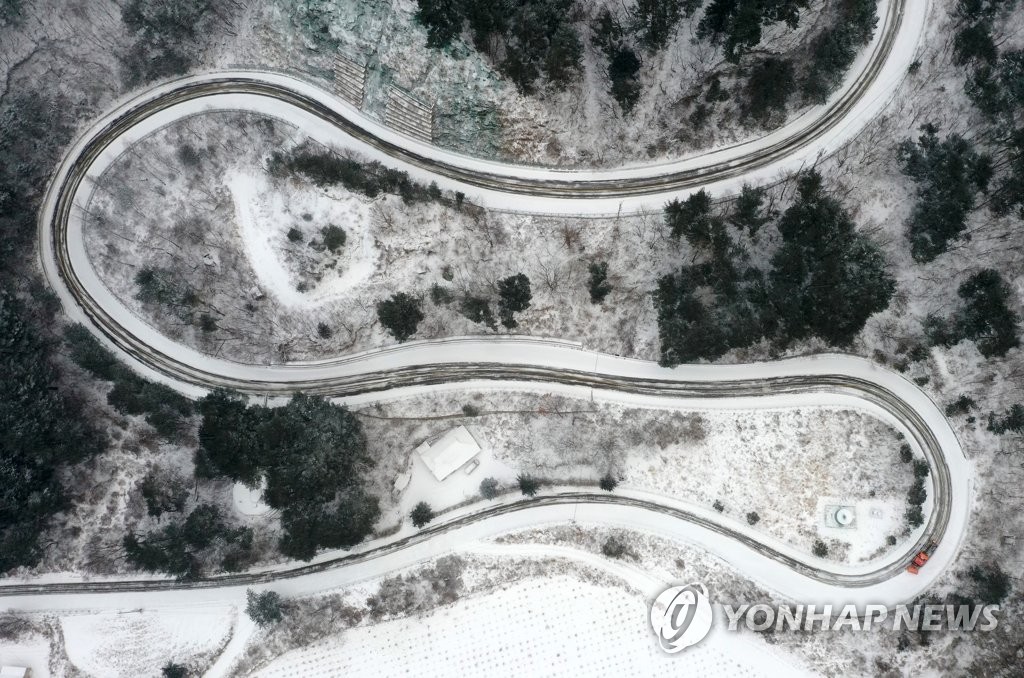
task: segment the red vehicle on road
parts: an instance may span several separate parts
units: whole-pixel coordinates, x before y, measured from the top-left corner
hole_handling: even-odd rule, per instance
[[[921,567],[925,565],[938,546],[934,540],[928,543],[926,547],[917,554],[913,559],[910,565],[907,568],[907,572],[917,575]]]

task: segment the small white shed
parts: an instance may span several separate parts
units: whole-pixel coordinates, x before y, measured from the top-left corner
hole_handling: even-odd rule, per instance
[[[472,459],[481,451],[481,447],[468,429],[464,425],[451,430],[433,442],[427,441],[420,445],[416,450],[424,463],[438,481],[443,480]]]

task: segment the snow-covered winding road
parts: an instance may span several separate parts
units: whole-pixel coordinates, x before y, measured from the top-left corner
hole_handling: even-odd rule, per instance
[[[336,96],[295,76],[263,71],[225,71],[189,76],[166,82],[125,99],[83,133],[68,156],[86,156],[90,180],[99,176],[109,163],[138,140],[175,121],[198,113],[220,110],[244,110],[275,117],[299,127],[304,134],[330,146],[352,150],[401,170],[424,182],[436,181],[442,188],[461,192],[488,208],[532,213],[609,215],[660,210],[668,199],[702,187],[716,195],[736,193],[743,183],[763,184],[812,164],[846,144],[880,113],[904,81],[922,36],[931,0],[878,0],[879,23],[871,43],[861,51],[842,86],[823,105],[814,106],[763,137],[695,153],[674,160],[608,169],[557,169],[501,163],[468,156],[434,146],[392,130]]]
[[[324,143],[348,147],[448,189],[460,190],[487,207],[533,212],[599,214],[658,208],[669,198],[701,185],[719,194],[793,170],[845,144],[890,99],[912,59],[929,3],[924,0],[890,0],[879,3],[882,20],[874,40],[857,61],[846,84],[832,99],[762,139],[667,163],[602,171],[564,171],[504,165],[461,156],[424,145],[382,127],[324,91],[286,75],[245,72],[202,75],[165,83],[124,103],[85,132],[71,148],[51,183],[40,219],[43,269],[69,315],[82,322],[138,371],[194,395],[219,384],[247,392],[282,396],[301,389],[355,402],[402,396],[419,389],[458,388],[480,379],[491,386],[541,382],[545,388],[648,407],[776,406],[789,400],[811,398],[822,405],[837,399],[873,411],[900,428],[933,466],[929,521],[918,533],[914,550],[933,536],[942,542],[932,561],[917,578],[902,572],[911,550],[853,570],[807,557],[748,528],[691,506],[630,502],[602,503],[582,497],[522,504],[494,516],[479,506],[467,507],[418,537],[365,544],[358,559],[325,553],[323,568],[280,570],[259,576],[286,593],[312,592],[385,573],[473,541],[521,527],[570,519],[637,527],[699,544],[769,588],[791,598],[896,603],[922,592],[953,559],[965,527],[970,497],[971,468],[941,411],[921,390],[900,376],[853,356],[827,355],[757,365],[660,367],[655,364],[591,352],[569,342],[521,337],[465,338],[413,343],[325,361],[279,365],[244,365],[201,354],[161,335],[122,305],[97,277],[84,248],[81,208],[95,179],[135,141],[175,120],[209,110],[251,110],[287,119]],[[59,605],[103,607],[106,593],[82,585],[74,595],[65,587],[40,581],[31,588],[0,588],[5,604],[18,609],[54,605],[45,592],[62,593]],[[198,588],[180,585],[126,595],[148,601],[236,599],[245,584],[225,580]],[[136,581],[113,586],[124,590],[151,588]],[[126,598],[118,594],[108,604],[123,607]]]
[[[515,497],[461,507],[419,533],[409,526],[394,536],[365,543],[351,552],[323,552],[310,566],[289,564],[254,573],[205,582],[186,596],[204,601],[239,599],[248,585],[267,585],[293,594],[310,593],[379,575],[457,548],[462,543],[493,537],[516,529],[571,520],[640,529],[698,545],[718,555],[766,587],[786,597],[807,602],[853,602],[894,604],[910,599],[927,588],[953,559],[966,526],[970,495],[971,468],[943,414],[922,391],[901,376],[854,356],[827,355],[750,365],[688,366],[669,370],[647,362],[593,354],[569,344],[539,345],[539,351],[523,351],[519,341],[506,340],[498,354],[511,360],[515,354],[581,367],[587,361],[592,369],[555,371],[544,384],[544,390],[639,407],[666,408],[741,408],[820,405],[862,409],[896,427],[931,466],[927,523],[914,533],[913,548],[858,565],[833,564],[809,556],[778,539],[771,538],[739,521],[724,518],[711,508],[630,491],[596,495],[569,488],[552,488],[532,502]],[[127,599],[157,605],[162,601],[182,600],[171,595],[198,586],[150,578],[111,580],[96,577],[80,583],[58,580],[12,583],[0,588],[1,604],[20,609],[54,606],[58,602],[43,593],[60,594],[59,606],[104,606],[111,590],[139,590]],[[469,339],[436,346],[428,342],[376,356],[399,364],[449,350],[483,359],[493,342]],[[934,536],[941,542],[929,565],[916,576],[903,572],[910,553]],[[602,389],[562,377],[588,373],[595,376],[629,379],[615,389]],[[405,397],[437,386],[411,385],[388,390],[385,397]],[[487,388],[492,382],[462,382],[456,373],[442,388]],[[382,398],[378,392],[344,398],[353,404]],[[500,363],[502,369],[516,375],[516,363]],[[120,593],[109,604],[125,604]]]

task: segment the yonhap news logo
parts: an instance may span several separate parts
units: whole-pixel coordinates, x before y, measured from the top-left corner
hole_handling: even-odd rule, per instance
[[[650,622],[657,636],[660,647],[667,653],[676,653],[699,642],[705,638],[711,629],[713,621],[712,610],[707,591],[702,583],[691,584],[671,587],[662,592],[653,603],[650,615]]]
[[[743,628],[756,633],[794,631],[858,632],[879,629],[898,633],[904,631],[992,631],[998,624],[999,605],[901,604],[890,607],[883,605],[775,604],[716,605],[724,615],[720,625],[724,630],[735,632]],[[650,611],[650,622],[661,649],[667,653],[675,654],[702,641],[714,626],[715,616],[706,587],[700,583],[671,586],[656,597]]]

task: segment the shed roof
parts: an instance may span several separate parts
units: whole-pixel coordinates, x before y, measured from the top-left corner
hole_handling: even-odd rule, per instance
[[[476,440],[464,425],[451,430],[432,443],[426,441],[416,449],[424,463],[438,481],[442,481],[452,473],[479,453],[481,449]]]

